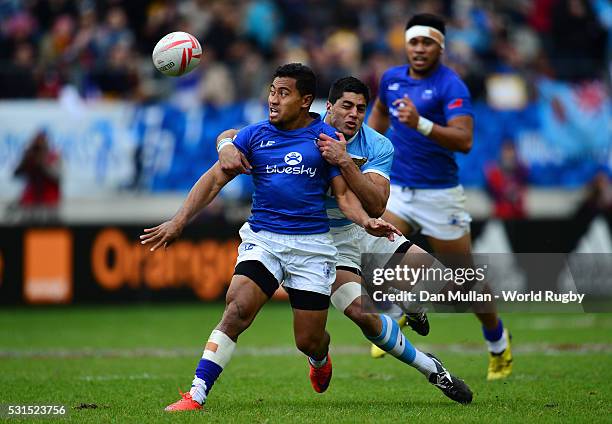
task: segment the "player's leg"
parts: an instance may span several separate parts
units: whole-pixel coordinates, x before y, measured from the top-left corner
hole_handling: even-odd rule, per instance
[[[443,366],[441,362],[432,355],[422,352],[411,344],[402,332],[398,323],[387,315],[364,312],[362,302],[365,298],[361,292],[361,286],[357,281],[361,280],[357,270],[351,271],[343,269],[337,271],[336,281],[333,286],[331,300],[335,307],[359,326],[365,337],[381,350],[390,354],[402,362],[413,367],[423,374],[431,383],[443,391],[446,396],[460,403],[470,403],[472,399],[472,393],[467,385],[460,379],[451,375]]]
[[[166,410],[171,411],[199,409],[206,399],[215,382],[232,357],[239,335],[248,328],[263,305],[268,301],[269,297],[253,279],[243,275],[234,275],[226,296],[226,306],[221,320],[211,334],[206,344],[201,358],[196,369],[190,392],[182,395],[182,399],[168,406]]]
[[[286,246],[290,248],[283,255],[282,260],[285,272],[284,287],[288,293],[294,316],[294,332],[296,347],[308,357],[310,381],[315,391],[321,393],[327,389],[332,377],[332,366],[328,351],[330,338],[325,329],[332,283],[335,279],[335,273],[337,251],[330,233],[309,235],[299,239],[287,239]]]
[[[489,364],[487,376],[487,380],[494,380],[504,378],[510,375],[512,371],[512,357],[509,332],[504,328],[502,320],[499,318],[495,308],[495,304],[492,303],[487,306],[487,312],[476,312],[475,314],[482,324],[482,330],[489,352]],[[471,238],[469,233],[468,233],[455,240],[442,240],[434,237],[428,236],[428,241],[435,252],[443,256],[447,254],[458,254],[460,258],[465,258],[466,266],[473,266],[471,258]]]
[[[239,335],[248,328],[261,308],[275,292],[282,277],[282,271],[279,260],[272,251],[271,244],[251,231],[249,225],[245,224],[240,231],[242,242],[238,250],[239,254],[231,283],[226,296],[226,306],[221,320],[211,334],[205,346],[203,354],[197,366],[190,393],[182,394],[182,399],[168,406],[166,411],[174,411],[196,409],[200,409],[216,380],[231,358]]]
[[[362,243],[361,249],[361,253],[390,254],[396,257],[402,254],[406,254],[413,246],[409,241],[402,237],[394,242],[390,242],[385,239],[376,240],[368,235],[364,235],[365,240],[375,240],[372,242]],[[398,309],[390,311],[386,314],[399,323],[401,329],[404,325],[408,325],[420,335],[427,335],[429,332],[429,323],[425,312],[417,312],[405,313]],[[396,227],[404,234],[410,234],[413,230],[409,223],[391,211],[387,210],[383,216],[389,222],[395,222]],[[370,353],[373,358],[382,358],[386,352],[374,344],[372,344]],[[383,268],[388,265],[380,264]]]
[[[329,351],[330,335],[325,329],[329,304],[329,296],[313,292],[287,288],[294,315],[294,335],[297,348],[307,356],[310,370],[309,375],[312,387],[316,392],[321,393],[328,388],[332,375],[332,366]]]

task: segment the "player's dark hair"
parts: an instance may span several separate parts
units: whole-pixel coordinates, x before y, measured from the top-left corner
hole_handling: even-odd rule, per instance
[[[443,34],[445,34],[445,21],[439,16],[427,13],[414,15],[408,22],[405,29],[407,30],[413,26],[419,25],[432,27],[438,30]]]
[[[275,72],[273,78],[281,78],[285,77],[295,79],[296,81],[296,87],[302,97],[309,94],[315,96],[317,86],[316,77],[311,68],[300,63],[289,63],[278,67]]]
[[[333,105],[345,92],[349,92],[363,95],[367,105],[370,100],[370,92],[368,86],[358,79],[349,75],[348,77],[344,77],[337,80],[333,83],[330,89],[328,97],[328,101]]]

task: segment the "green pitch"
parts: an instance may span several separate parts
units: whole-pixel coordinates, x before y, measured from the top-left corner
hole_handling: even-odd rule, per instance
[[[188,390],[203,344],[222,313],[222,305],[200,304],[145,306],[115,306],[23,309],[5,308],[0,311],[0,405],[63,404],[69,408],[69,417],[57,420],[67,422],[216,422],[275,423],[298,422],[311,423],[488,422],[599,422],[612,421],[612,315],[566,314],[562,315],[506,314],[503,320],[514,336],[514,374],[506,381],[488,383],[485,379],[487,359],[479,327],[474,315],[431,315],[432,333],[425,339],[405,329],[410,340],[423,350],[435,352],[452,372],[465,379],[474,392],[474,402],[468,406],[458,405],[446,398],[413,369],[389,357],[378,360],[369,359],[369,347],[356,327],[336,311],[331,311],[328,326],[331,335],[334,378],[326,394],[316,394],[309,385],[307,361],[294,348],[289,305],[272,303],[265,308],[252,327],[241,337],[234,358],[213,389],[204,412],[173,414],[163,412],[164,406],[178,399],[178,389]],[[22,422],[36,422],[32,417]]]

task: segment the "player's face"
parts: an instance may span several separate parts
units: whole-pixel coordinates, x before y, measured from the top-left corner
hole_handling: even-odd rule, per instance
[[[296,86],[296,79],[285,77],[276,77],[271,84],[268,98],[269,110],[269,119],[270,123],[282,127],[284,124],[292,122],[299,118],[303,108],[308,109],[312,95],[302,96]]]
[[[406,44],[406,50],[409,63],[412,71],[420,74],[424,74],[428,72],[437,65],[442,51],[441,47],[432,38],[419,36],[411,38]]]
[[[330,124],[339,131],[343,133],[346,139],[353,137],[360,129],[364,121],[367,105],[364,95],[351,92],[344,92],[342,96],[333,104],[327,101],[327,111],[330,117]]]

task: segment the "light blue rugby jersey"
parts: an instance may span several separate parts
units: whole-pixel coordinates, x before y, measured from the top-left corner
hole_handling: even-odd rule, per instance
[[[456,73],[442,64],[426,79],[414,79],[409,76],[409,64],[388,69],[381,78],[379,93],[379,101],[388,108],[391,125],[390,139],[394,146],[396,154],[391,173],[391,183],[406,187],[427,189],[432,188],[450,188],[458,185],[458,170],[454,152],[441,146],[434,141],[398,121],[396,107],[393,102],[407,95],[416,107],[420,115],[440,125],[446,126],[448,121],[455,117],[462,115],[473,116],[469,91]]]
[[[255,188],[252,200],[252,214],[248,221],[253,231],[263,230],[284,234],[317,234],[329,231],[329,222],[325,208],[325,199],[331,179],[341,174],[339,169],[328,164],[321,155],[316,142],[321,132],[336,138],[335,129],[322,121],[318,114],[312,114],[315,119],[308,127],[289,131],[281,130],[266,121],[247,126],[238,133],[233,143],[246,157],[252,166],[252,175]]]
[[[388,179],[390,175],[393,160],[394,148],[389,139],[368,126],[363,124],[359,131],[347,144],[347,151],[360,169],[362,173],[374,172]],[[331,227],[339,227],[352,224],[352,221],[346,218],[339,208],[335,198],[328,195],[325,201],[325,204]]]

